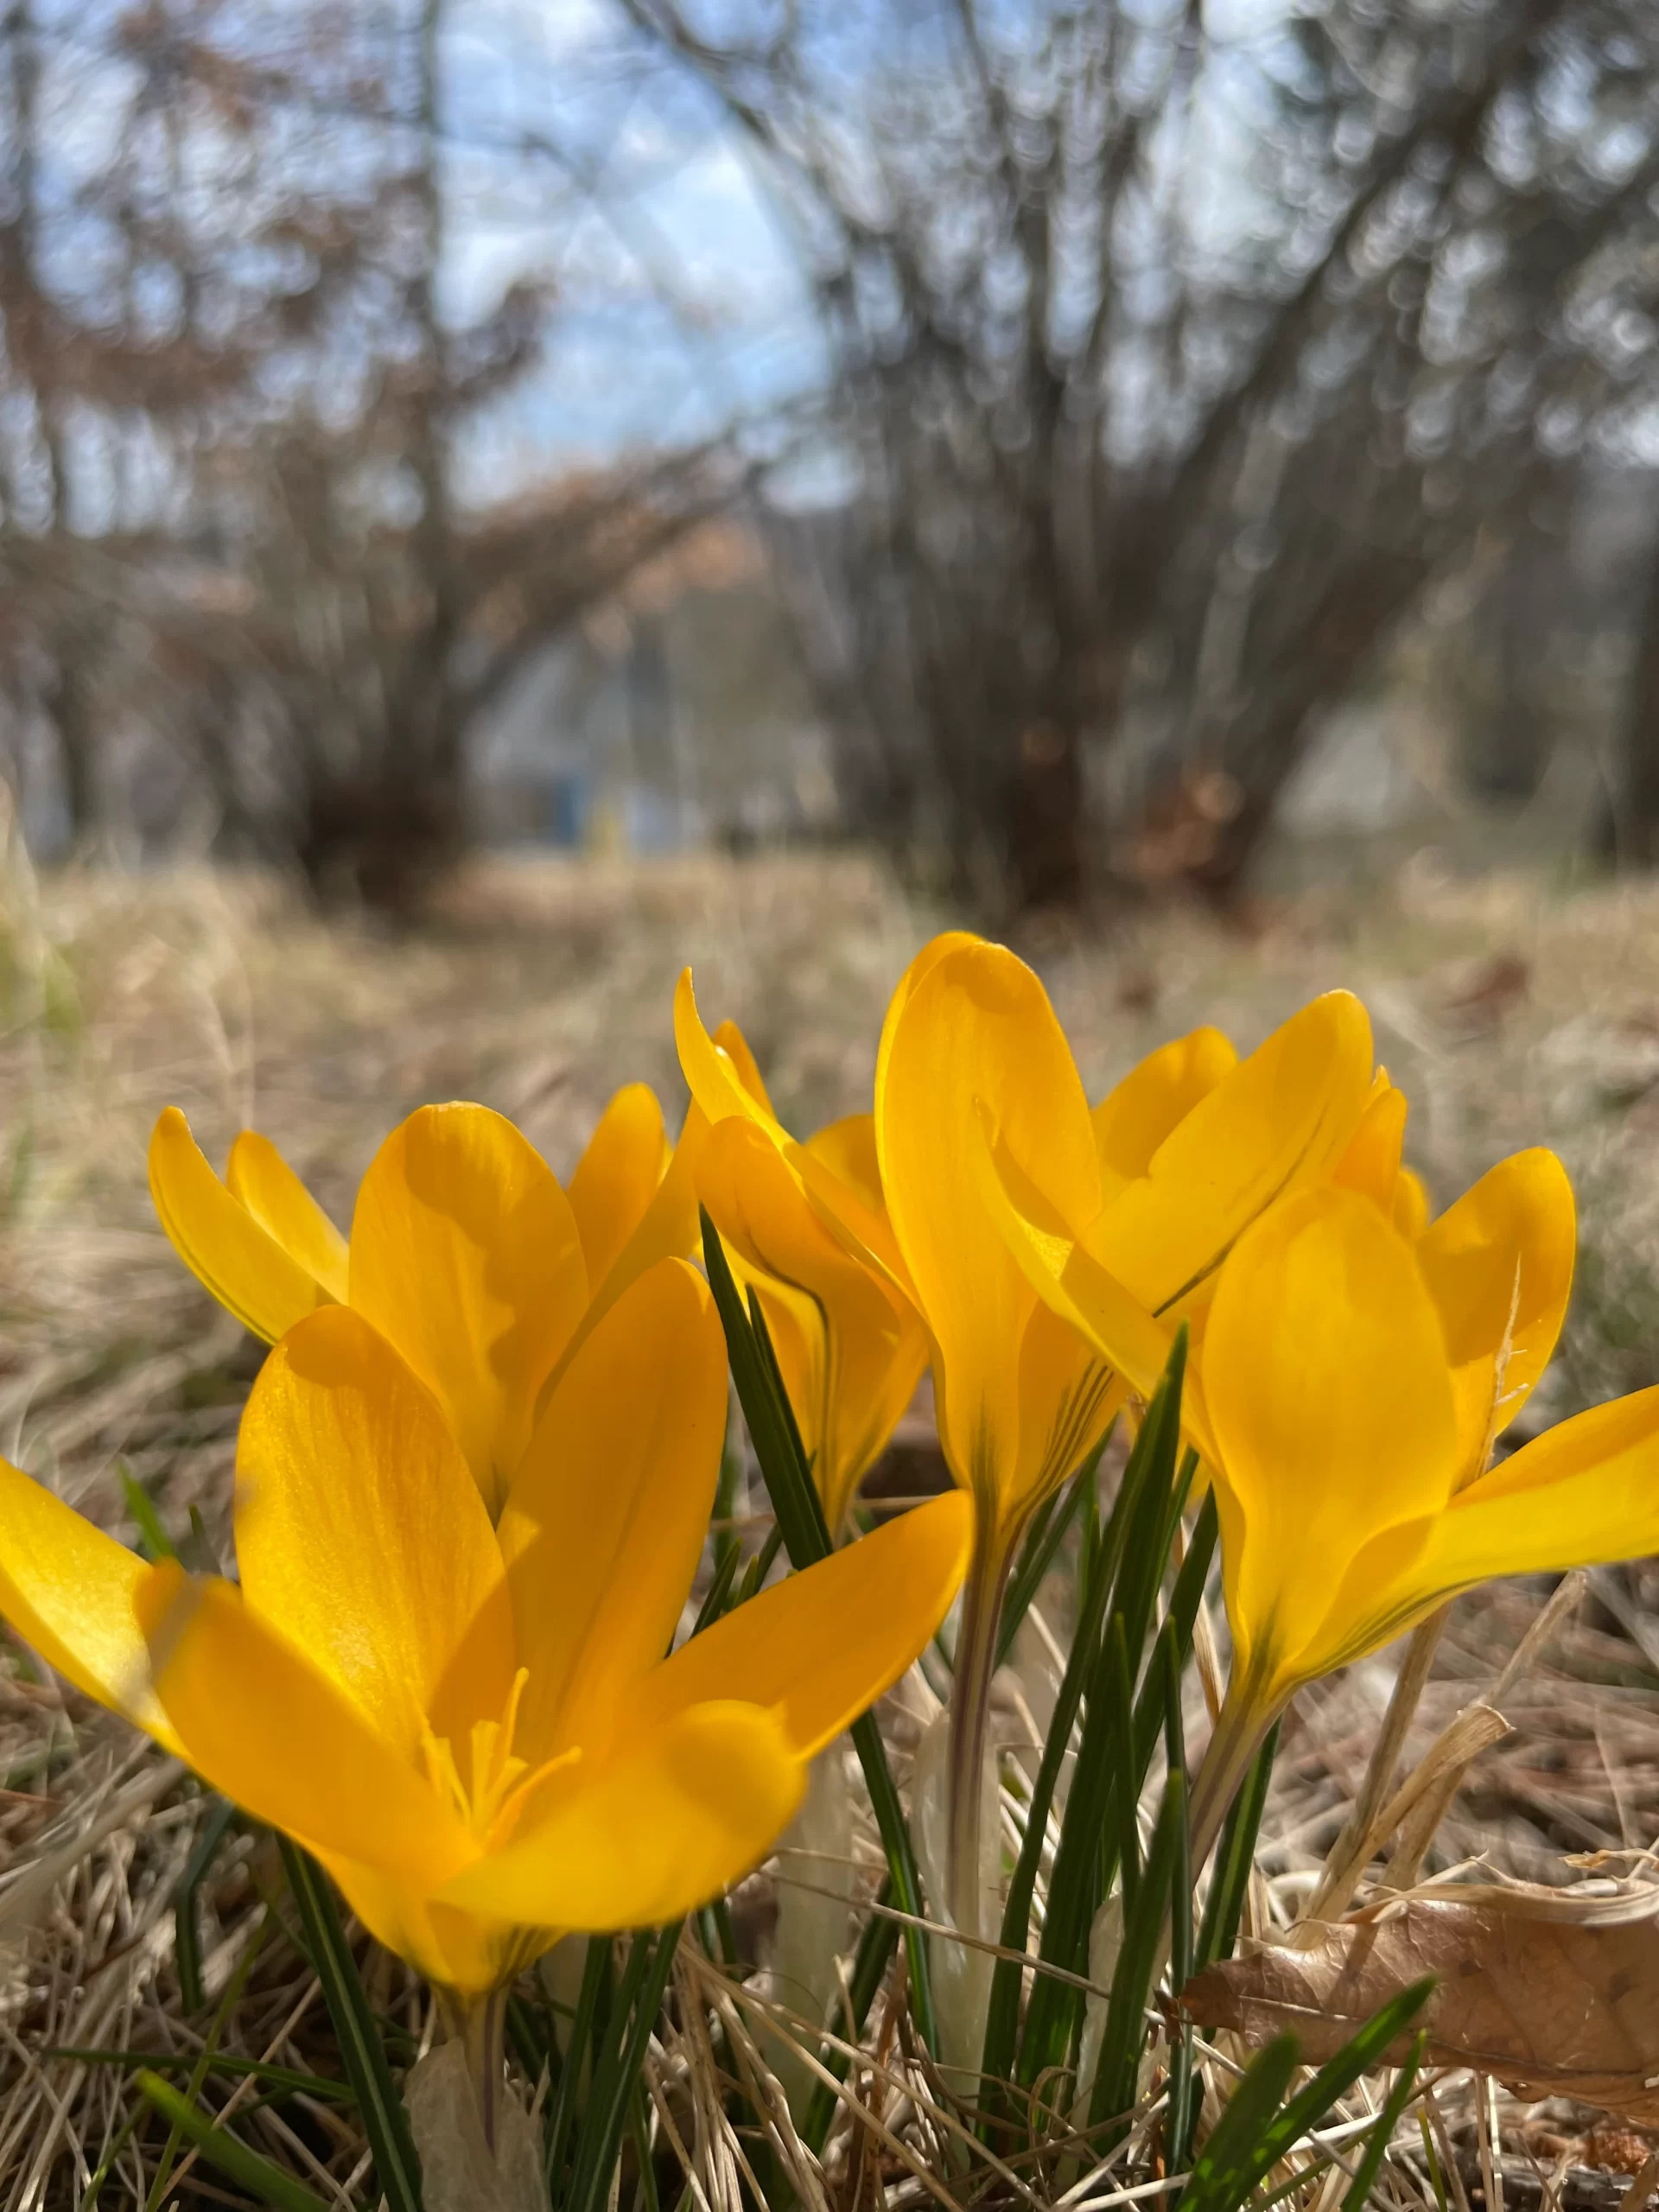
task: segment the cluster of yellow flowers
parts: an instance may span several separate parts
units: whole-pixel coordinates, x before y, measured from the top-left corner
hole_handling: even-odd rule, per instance
[[[1313,1001],[1244,1060],[1211,1028],[1155,1052],[1093,1109],[1040,982],[1006,949],[953,933],[925,948],[895,991],[880,1044],[873,1109],[799,1142],[779,1124],[741,1034],[702,1026],[686,974],[673,1014],[691,1106],[677,1147],[643,1085],[613,1099],[566,1190],[509,1122],[473,1104],[423,1108],[390,1135],[363,1178],[347,1241],[264,1138],[244,1132],[220,1180],[171,1109],[153,1136],[150,1185],[168,1236],[205,1285],[274,1350],[255,1382],[238,1434],[233,1582],[144,1561],[0,1462],[0,1613],[67,1678],[175,1751],[216,1789],[314,1851],[376,1935],[464,2000],[488,1991],[564,1934],[671,1920],[753,1866],[792,1816],[812,1758],[904,1672],[963,1587],[951,1736],[950,1911],[975,1919],[986,1702],[1009,1564],[1035,1510],[1158,1382],[1182,1326],[1192,1347],[1182,1421],[1217,1497],[1233,1654],[1230,1688],[1194,1798],[1195,1848],[1205,1848],[1256,1744],[1298,1687],[1395,1637],[1457,1591],[1494,1574],[1592,1563],[1659,1548],[1659,1389],[1580,1414],[1494,1465],[1493,1445],[1542,1374],[1563,1318],[1576,1243],[1571,1187],[1549,1153],[1506,1160],[1435,1220],[1401,1155],[1407,1103],[1374,1063],[1365,1010],[1344,992]],[[671,1648],[707,1536],[727,1420],[726,1344],[695,1252],[701,1203],[764,1313],[831,1531],[845,1534],[850,1501],[930,1363],[953,1494],[899,1516]]]

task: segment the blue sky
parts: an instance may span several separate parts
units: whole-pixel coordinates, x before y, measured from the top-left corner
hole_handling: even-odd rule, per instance
[[[606,460],[634,446],[690,442],[741,413],[810,388],[822,378],[824,358],[801,271],[750,157],[703,93],[669,70],[642,73],[620,58],[616,17],[598,0],[460,0],[454,11],[447,78],[454,107],[445,310],[460,321],[487,313],[515,279],[551,271],[558,284],[545,360],[469,430],[462,459],[467,487],[490,496],[524,476],[584,459]],[[551,159],[487,151],[523,139],[552,141],[572,157],[580,181]]]

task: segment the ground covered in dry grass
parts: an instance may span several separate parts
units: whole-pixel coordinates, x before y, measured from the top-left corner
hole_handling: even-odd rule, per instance
[[[143,1151],[158,1109],[181,1104],[213,1158],[250,1122],[272,1137],[343,1224],[357,1178],[386,1128],[423,1100],[472,1096],[513,1116],[563,1173],[614,1086],[643,1077],[680,1111],[669,1007],[677,971],[690,962],[706,1014],[743,1024],[785,1116],[801,1130],[867,1103],[882,1007],[909,954],[943,921],[860,856],[477,865],[418,935],[317,917],[278,880],[226,874],[35,876],[14,848],[0,894],[0,1450],[130,1541],[150,1509],[171,1535],[224,1550],[235,1420],[254,1365],[250,1344],[176,1262],[149,1208]],[[1446,881],[1421,868],[1357,911],[1325,891],[1262,916],[1249,936],[1187,912],[1149,913],[1096,934],[1045,925],[1019,946],[1043,972],[1095,1093],[1154,1044],[1199,1021],[1218,1021],[1246,1048],[1313,991],[1344,982],[1367,998],[1384,1060],[1413,1100],[1408,1153],[1442,1201],[1507,1150],[1541,1141],[1563,1153],[1581,1196],[1583,1250],[1569,1335],[1533,1421],[1659,1379],[1659,887],[1554,893],[1535,880]],[[143,2202],[158,2177],[116,2067],[76,2052],[200,2050],[204,2031],[181,2002],[173,1899],[202,1834],[201,1801],[171,1766],[35,1673],[14,1648],[0,1672],[0,2188],[6,2204],[82,2204],[105,2162],[105,2202]],[[1514,1732],[1480,1758],[1441,1837],[1440,1859],[1485,1852],[1507,1872],[1559,1881],[1563,1853],[1645,1847],[1659,1830],[1659,1577],[1639,1567],[1595,1576],[1579,1610],[1502,1704]],[[248,1840],[222,1850],[198,1902],[201,1961],[185,1961],[186,1995],[236,1999],[233,2046],[320,2076],[333,2071],[315,1986],[272,1942],[251,1960],[244,1929],[274,1872]],[[1363,1770],[1391,1680],[1387,1654],[1311,1698],[1287,1730],[1262,1863],[1281,1907],[1305,1891]],[[1420,1740],[1494,1680],[1540,1606],[1538,1591],[1508,1589],[1459,1605],[1421,1714]],[[321,2092],[253,2117],[266,2142],[335,2201],[359,2161],[352,2132]],[[380,2001],[418,2038],[423,2018],[400,1968],[381,1962]],[[169,2191],[214,2189],[197,2168]]]

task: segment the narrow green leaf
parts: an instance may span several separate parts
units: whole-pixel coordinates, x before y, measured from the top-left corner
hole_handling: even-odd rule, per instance
[[[534,2086],[546,2068],[550,2088],[557,2084],[562,2065],[552,2009],[546,2002],[533,1999],[524,1993],[524,1986],[522,1982],[507,1995],[505,2013],[505,2037],[525,2077]]]
[[[562,2179],[584,2070],[591,2072],[591,2047],[601,1986],[608,1973],[612,1938],[594,1935],[588,1939],[578,1997],[563,2067],[548,2107],[544,2126],[544,2170],[550,2201],[556,2202],[562,2193]]]
[[[1262,1743],[1226,1816],[1216,1856],[1194,1958],[1195,1972],[1216,1961],[1230,1957],[1236,1940],[1279,1738],[1279,1722],[1275,1722]]]
[[[1343,2201],[1342,2212],[1364,2212],[1395,2131],[1413,2092],[1427,2044],[1427,2031],[1421,2031],[1366,2140],[1366,2145]]]
[[[1094,1660],[1122,1541],[1148,1459],[1138,1444],[1127,1465],[1105,1529],[1101,1528],[1096,1492],[1092,1480],[1084,1486],[1077,1625],[1029,1803],[1025,1839],[1011,1879],[1001,1931],[1001,1946],[1009,1955],[999,1959],[994,1971],[982,2064],[985,2101],[993,2113],[999,2108],[998,2086],[1010,2081],[1014,2069],[1024,1959],[1029,1936],[1031,1910],[1050,1811]]]
[[[1090,1929],[1133,1832],[1135,1807],[1162,1718],[1161,1682],[1148,1709],[1153,1733],[1146,1738],[1128,1703],[1165,1569],[1181,1491],[1176,1472],[1186,1338],[1178,1333],[1166,1374],[1149,1405],[1124,1473],[1122,1489],[1103,1546],[1103,1563],[1114,1575],[1111,1601],[1087,1685],[1081,1740],[1050,1881],[1039,1958],[1069,1974],[1087,1974]],[[1081,1994],[1066,1982],[1037,1974],[1019,2048],[1017,2079],[1027,2087],[1064,2059],[1081,2027]],[[1135,1872],[1132,1851],[1125,1861],[1125,1887],[1132,1890]]]
[[[733,1376],[749,1433],[791,1563],[798,1571],[829,1555],[831,1540],[758,1306],[753,1315],[745,1312],[715,1225],[704,1209],[701,1214],[705,1268],[724,1328]],[[897,1909],[920,1917],[925,1910],[918,1865],[874,1716],[867,1712],[849,1730],[861,1766],[885,1851]],[[926,1943],[921,1929],[909,1925],[905,1931],[913,2016],[921,2038],[931,2050],[939,2048]]]
[[[741,1580],[728,1610],[732,1610],[747,1602],[757,1593],[773,1564],[782,1546],[782,1530],[774,1523],[760,1550],[751,1556],[744,1570]]]
[[[722,1617],[726,1611],[741,1567],[741,1548],[734,1544],[722,1553],[716,1551],[715,1569],[709,1587],[701,1605],[690,1633],[693,1639]]]
[[[178,2135],[189,2141],[203,2158],[242,2189],[279,2212],[330,2212],[326,2201],[287,2171],[247,2145],[156,2074],[142,2069],[134,2078],[140,2093]]]
[[[1256,2150],[1279,2107],[1296,2069],[1299,2048],[1295,2037],[1285,2034],[1268,2044],[1258,2055],[1235,2090],[1194,2165],[1191,2177],[1178,2202],[1175,2212],[1236,2212],[1250,2193]]]
[[[1181,1815],[1174,1835],[1171,1866],[1169,1987],[1179,1992],[1191,1977],[1193,1936],[1190,1835],[1185,1810],[1186,1770],[1182,1707],[1182,1671],[1175,1622],[1167,1620],[1160,1642],[1166,1694],[1166,1740],[1171,1777],[1179,1777],[1183,1786]],[[1195,2113],[1192,2096],[1192,2028],[1186,2024],[1172,2031],[1165,2126],[1166,2171],[1180,2171],[1189,2155],[1191,2130]]]
[[[1299,2094],[1278,2108],[1296,2065],[1297,2047],[1294,2037],[1281,2037],[1259,2056],[1232,2100],[1195,2168],[1176,2212],[1238,2212],[1266,2174],[1319,2126],[1359,2076],[1381,2062],[1382,2052],[1408,2027],[1435,1985],[1432,1976],[1414,1984],[1380,2009],[1313,2078]],[[1270,2104],[1264,2107],[1253,2085],[1270,2056],[1278,2082]]]
[[[422,2212],[420,2168],[404,2102],[393,2082],[386,2055],[326,1876],[313,1859],[287,1836],[278,1839],[289,1884],[300,1913],[310,1951],[374,2159],[377,2178],[390,2212]]]
[[[656,1934],[645,1930],[635,1936],[612,2015],[613,2033],[596,2065],[578,2146],[570,2189],[563,2202],[563,2212],[603,2212],[632,2098],[637,2088],[649,2038],[655,2025],[678,1945],[682,1923],[676,1922]]]
[[[321,2101],[351,2104],[355,2102],[348,2085],[302,2071],[240,2056],[215,2050],[208,2054],[207,2075],[225,2075],[233,2079],[251,2075],[278,2095],[301,2094]],[[54,2045],[41,2050],[40,2056],[125,2069],[143,2068],[162,2075],[193,2070],[200,2063],[201,2054],[196,2052],[158,2053],[135,2050]]]
[[[119,2127],[105,2145],[98,2165],[91,2173],[86,2188],[79,2199],[77,2212],[96,2212],[103,2188],[122,2152],[143,2117],[144,2107],[139,2102],[130,2108]]]
[[[1346,2093],[1358,2077],[1381,2062],[1382,2053],[1408,2028],[1436,1986],[1437,1978],[1429,1975],[1411,1985],[1382,2007],[1313,2078],[1266,2131],[1261,2146],[1262,2163],[1251,2187],[1302,2138],[1323,2123],[1333,2105]]]
[[[193,2016],[202,2010],[206,2001],[201,1978],[201,1961],[198,1906],[199,1891],[218,1854],[234,1815],[234,1807],[221,1799],[213,1806],[175,1894],[175,1952],[181,2003],[187,2015]]]
[[[740,1459],[728,1407],[728,1430],[723,1446],[711,1518],[717,1522],[729,1523],[734,1516]],[[728,1556],[734,1555],[741,1548],[739,1532],[728,1525],[716,1529],[714,1537],[714,1566],[716,1580]]]
[[[1005,1663],[1016,1635],[1052,1563],[1086,1493],[1096,1482],[1099,1462],[1116,1423],[1115,1420],[1066,1488],[1052,1493],[1035,1515],[1008,1582],[999,1621],[996,1665]]]
[[[124,1459],[117,1463],[126,1510],[137,1532],[137,1549],[144,1558],[153,1562],[177,1557],[177,1550],[160,1519],[155,1503]]]
[[[1098,2064],[1089,2107],[1089,2126],[1097,2156],[1105,2154],[1127,2132],[1135,2100],[1139,2064],[1146,2034],[1145,2016],[1166,1924],[1179,1838],[1185,1834],[1186,1815],[1185,1775],[1177,1770],[1169,1777],[1141,1880],[1133,1897],[1125,1901],[1122,1936],[1112,1981]]]

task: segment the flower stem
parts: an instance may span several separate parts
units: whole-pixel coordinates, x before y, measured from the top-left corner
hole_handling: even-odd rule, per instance
[[[497,2124],[504,2080],[506,1991],[504,1986],[467,2004],[462,2012],[461,2027],[486,2145],[493,2158],[496,2150]]]
[[[1319,1884],[1297,1917],[1316,1921],[1338,1918],[1346,1910],[1355,1888],[1375,1852],[1387,1840],[1372,1833],[1386,1802],[1450,1610],[1449,1600],[1414,1630],[1397,1675],[1381,1732],[1375,1744],[1361,1789],[1348,1819],[1326,1858]]]
[[[1252,1681],[1231,1678],[1223,1705],[1194,1781],[1189,1802],[1189,1845],[1191,1873],[1195,1878],[1205,1865],[1251,1761],[1281,1708],[1260,1697]]]
[[[988,1745],[989,1696],[995,1663],[1001,1610],[1014,1543],[1007,1539],[976,1549],[963,1594],[961,1622],[956,1649],[947,1755],[948,1832],[947,1859],[948,1906],[955,1926],[969,1936],[982,1936],[981,1819],[984,1769]]]

